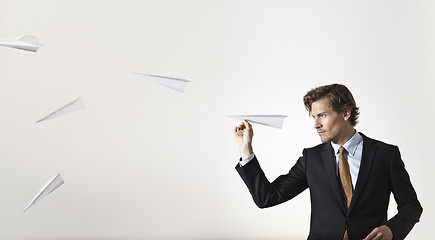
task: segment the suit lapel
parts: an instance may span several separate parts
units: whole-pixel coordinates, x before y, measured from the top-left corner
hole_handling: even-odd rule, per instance
[[[348,212],[348,214],[350,213],[356,204],[359,198],[363,192],[363,189],[368,178],[373,164],[375,155],[377,148],[372,140],[361,133],[360,133],[363,138],[363,150],[360,168],[357,181],[352,199]]]
[[[335,156],[333,149],[330,143],[328,143],[330,142],[326,143],[321,153],[324,165],[326,172],[328,178],[334,193],[338,200],[340,204],[341,202],[343,213],[345,210],[343,202],[343,199],[338,181],[337,175],[336,171]]]

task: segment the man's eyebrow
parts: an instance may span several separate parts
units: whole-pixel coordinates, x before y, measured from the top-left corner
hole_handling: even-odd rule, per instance
[[[319,116],[323,114],[326,114],[325,110],[324,112],[321,112],[315,115],[315,116]],[[309,115],[312,117],[314,117],[314,115],[312,114]]]

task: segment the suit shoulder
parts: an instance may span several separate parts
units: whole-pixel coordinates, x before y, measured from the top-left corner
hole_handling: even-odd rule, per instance
[[[330,142],[326,142],[328,143],[322,143],[317,145],[313,147],[303,149],[305,150],[303,151],[314,152],[318,152],[325,148],[326,144],[330,144]]]
[[[376,139],[370,138],[360,133],[363,137],[363,141],[370,143],[379,147],[383,149],[391,149],[398,148],[397,146],[392,144],[386,143],[382,141]]]

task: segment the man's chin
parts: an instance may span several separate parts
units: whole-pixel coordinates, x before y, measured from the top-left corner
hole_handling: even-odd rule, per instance
[[[329,142],[330,139],[326,137],[320,137],[321,142],[324,143]]]

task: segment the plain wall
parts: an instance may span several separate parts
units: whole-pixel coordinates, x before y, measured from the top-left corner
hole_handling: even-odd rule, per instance
[[[424,209],[421,220],[406,239],[422,239],[429,236],[434,225],[433,189],[434,177],[434,139],[435,101],[433,97],[435,70],[435,1],[428,1],[192,1],[161,0],[149,1],[0,1],[0,39],[33,33],[44,46],[36,53],[0,47],[0,191],[0,239],[270,239],[285,238],[305,239],[308,234],[310,215],[309,192],[305,191],[290,202],[268,209],[258,209],[234,168],[239,156],[231,131],[240,121],[225,117],[230,114],[288,114],[282,130],[255,125],[254,150],[270,180],[289,171],[304,149],[321,143],[302,103],[302,97],[310,88],[335,82],[345,84],[353,93],[361,112],[360,122],[355,128],[371,137],[399,146],[405,164]],[[129,73],[138,72],[187,79],[191,81],[181,94]],[[47,180],[60,171],[66,183],[23,214],[24,208]],[[37,124],[33,122],[82,95],[87,110]],[[395,213],[396,206],[392,197],[390,216]]]

